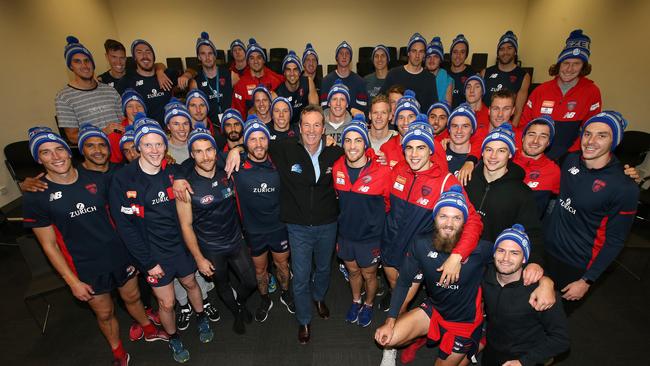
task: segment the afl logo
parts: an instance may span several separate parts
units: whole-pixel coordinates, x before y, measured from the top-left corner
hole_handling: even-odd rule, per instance
[[[210,204],[212,201],[213,203],[214,197],[211,195],[206,195],[200,199],[200,203],[204,205]]]

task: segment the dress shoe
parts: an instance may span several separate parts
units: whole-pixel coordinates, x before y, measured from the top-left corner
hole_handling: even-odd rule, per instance
[[[310,324],[306,324],[308,325],[300,325],[298,331],[298,339],[300,344],[307,344],[310,340],[311,331],[310,330]]]
[[[316,307],[319,316],[324,319],[328,319],[330,315],[330,312],[324,301],[315,301],[314,303]]]

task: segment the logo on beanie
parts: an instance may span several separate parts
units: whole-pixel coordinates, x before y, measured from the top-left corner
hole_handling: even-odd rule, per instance
[[[149,127],[146,126],[142,128],[142,132],[145,134],[149,132]]]

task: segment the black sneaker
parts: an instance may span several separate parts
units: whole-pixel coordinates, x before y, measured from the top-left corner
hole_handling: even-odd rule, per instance
[[[208,318],[211,322],[216,322],[220,320],[220,313],[218,309],[216,307],[212,306],[210,302],[204,302],[204,310]]]
[[[263,322],[267,319],[269,311],[270,311],[273,306],[273,302],[268,295],[262,297],[260,305],[256,311],[255,316],[255,320],[259,322]]]
[[[383,296],[385,293],[386,287],[384,282],[381,276],[377,276],[377,287],[376,296],[379,297]]]
[[[295,314],[295,305],[293,297],[290,292],[289,290],[285,291],[283,290],[280,297],[280,301],[286,306],[288,312],[292,314]]]
[[[191,318],[193,311],[189,303],[184,306],[180,306],[180,311],[177,320],[177,328],[180,330],[186,330],[189,326]]]
[[[380,304],[380,308],[385,312],[387,312],[390,310],[391,296],[391,292],[389,291],[387,291],[385,296],[382,299]]]

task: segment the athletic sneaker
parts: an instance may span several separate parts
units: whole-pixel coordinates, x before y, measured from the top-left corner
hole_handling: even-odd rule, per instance
[[[345,321],[352,324],[356,323],[358,321],[359,311],[360,311],[362,306],[361,303],[353,302],[350,307],[346,315],[346,317]]]
[[[149,342],[160,341],[165,341],[165,342],[169,341],[169,336],[163,329],[156,327],[156,332],[148,335],[146,333],[144,336],[145,341]]]
[[[295,305],[293,297],[290,292],[289,290],[285,291],[283,290],[280,297],[280,301],[286,306],[288,312],[292,314],[295,314]]]
[[[177,363],[183,363],[187,362],[190,358],[190,354],[188,350],[184,347],[179,337],[174,337],[169,339],[169,347],[172,352],[173,358]]]
[[[383,352],[382,360],[380,364],[380,366],[396,366],[397,349],[384,349]]]
[[[193,311],[189,303],[184,306],[180,306],[180,314],[178,315],[177,324],[177,328],[180,330],[186,330],[189,326],[191,318]]]
[[[427,343],[427,337],[419,337],[412,343],[407,347],[403,349],[400,355],[400,360],[402,364],[407,364],[412,362],[415,360],[417,351]]]
[[[365,304],[361,307],[361,308],[358,314],[358,325],[362,327],[367,327],[372,322],[373,312],[373,306]]]
[[[273,302],[268,295],[267,296],[263,296],[261,300],[260,305],[256,311],[255,314],[255,320],[259,322],[263,322],[267,319],[269,311],[270,311],[273,306]]]
[[[340,263],[339,266],[339,270],[343,275],[346,282],[349,282],[349,274],[343,263]]]
[[[199,334],[199,338],[202,343],[208,343],[213,340],[214,334],[210,327],[208,318],[206,314],[201,315],[196,317],[197,321],[197,326]]]
[[[125,353],[124,357],[120,358],[114,358],[112,364],[114,366],[128,366],[130,361],[130,355],[127,353]]]
[[[380,304],[380,308],[385,312],[387,312],[390,310],[391,296],[391,292],[389,291],[385,294],[387,295],[383,297]]]
[[[151,308],[145,308],[145,312],[150,321],[154,323],[155,325],[160,326],[161,324],[159,313]]]
[[[131,342],[136,341],[140,339],[144,336],[144,331],[141,325],[138,323],[134,321],[130,327],[129,332],[129,338]]]
[[[377,281],[378,285],[377,287],[376,296],[383,296],[385,293],[385,286],[384,282],[381,277],[382,276],[377,276]]]
[[[204,302],[204,311],[208,318],[211,322],[216,322],[220,320],[220,311],[209,302]]]
[[[271,273],[269,273],[269,279],[268,288],[268,292],[271,294],[276,292],[278,287],[276,277]]]

